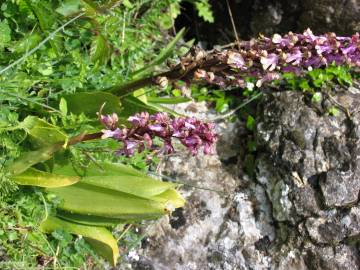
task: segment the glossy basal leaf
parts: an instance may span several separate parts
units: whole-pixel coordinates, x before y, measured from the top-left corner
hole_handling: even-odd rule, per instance
[[[152,197],[152,200],[158,201],[166,204],[164,205],[176,208],[182,207],[184,206],[186,201],[185,200],[175,189],[168,189],[162,193]]]
[[[89,243],[94,249],[98,253],[110,262],[114,266],[116,265],[119,254],[119,251],[116,239],[113,236],[106,228],[94,226],[88,226],[60,219],[52,216],[48,216],[46,220],[41,223],[40,228],[44,233],[50,233],[58,229],[63,229],[73,234],[82,235],[86,240],[90,240]]]
[[[63,96],[67,103],[68,113],[79,114],[83,113],[89,117],[97,118],[97,113],[100,109],[103,104],[106,103],[103,109],[102,114],[110,114],[114,112],[120,114],[122,110],[121,105],[119,98],[112,94],[105,92],[97,91],[99,92],[86,92],[71,94]]]
[[[86,215],[76,214],[64,211],[58,211],[56,215],[62,219],[64,219],[73,222],[86,225],[97,226],[107,227],[120,224],[123,223],[128,223],[128,221],[126,220],[108,217],[97,216],[91,215]]]
[[[142,219],[151,216],[163,215],[167,212],[164,208],[164,204],[159,202],[134,196],[129,194],[83,183],[81,181],[73,185],[67,187],[46,189],[47,192],[57,195],[60,198],[61,202],[58,206],[60,209],[75,213],[86,215],[93,215],[100,216],[123,219]]]
[[[56,151],[62,148],[62,144],[56,144],[54,145],[46,146],[40,149],[33,151],[25,152],[21,153],[20,157],[13,162],[13,163],[8,166],[8,171],[12,174],[14,175],[19,174],[25,171],[32,166],[38,163],[46,161],[51,158]]]
[[[184,205],[184,200],[178,192],[174,188],[179,186],[179,184],[157,180],[152,178],[147,175],[128,166],[121,164],[108,163],[102,162],[104,163],[92,164],[83,172],[81,183],[124,193],[147,199],[149,199],[163,203],[169,202],[176,207],[180,207]],[[53,172],[64,175],[76,175],[79,170],[75,171],[71,165],[60,168],[55,168]]]
[[[32,168],[29,168],[23,173],[12,176],[11,179],[20,185],[27,185],[43,187],[50,188],[61,187],[70,185],[74,184],[80,180],[80,177],[76,176],[67,176],[49,173]]]
[[[114,250],[110,245],[104,245],[102,241],[99,241],[95,239],[87,237],[84,237],[84,239],[88,242],[95,252],[104,258],[108,261],[114,266],[116,265],[117,261],[117,257],[114,256],[115,251]]]
[[[85,177],[82,179],[82,183],[118,191],[125,193],[134,195],[139,197],[146,198],[150,199],[152,197],[162,193],[171,188],[172,188],[178,185],[173,183],[167,182],[163,182],[158,180],[154,180],[148,177],[142,177],[130,176],[124,175],[126,176],[99,176]]]
[[[133,96],[135,97],[144,103],[147,104],[148,102],[147,92],[146,92],[145,88],[141,88],[139,89],[138,89],[133,92]]]
[[[142,177],[147,175],[129,166],[119,163],[114,163],[100,162],[96,164],[92,163],[85,168],[78,168],[74,169],[73,165],[68,165],[61,167],[55,167],[53,172],[65,175],[74,175],[74,176],[78,175],[78,172],[81,171],[81,176],[137,176]]]
[[[121,103],[124,109],[123,110],[120,115],[124,118],[126,118],[135,114],[136,113],[146,111],[151,114],[155,114],[158,110],[148,105],[134,96],[129,95],[121,99]]]

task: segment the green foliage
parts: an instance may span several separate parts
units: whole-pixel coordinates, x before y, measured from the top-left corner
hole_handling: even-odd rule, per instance
[[[180,98],[171,101],[163,98],[147,101],[148,89],[137,93],[138,98],[127,94],[120,98],[106,91],[114,85],[120,85],[167,67],[164,62],[179,53],[184,30],[179,31],[174,38],[168,29],[172,28],[175,19],[180,13],[180,0],[159,1],[137,0],[133,1],[27,0],[8,0],[1,3],[0,26],[0,238],[1,269],[28,269],[38,267],[62,269],[68,267],[101,269],[103,261],[96,256],[95,251],[114,263],[117,256],[116,246],[112,240],[111,248],[114,252],[110,257],[101,245],[101,236],[110,239],[110,230],[97,233],[100,238],[91,239],[94,230],[99,226],[112,229],[127,216],[127,223],[157,217],[184,203],[174,185],[151,179],[144,174],[158,162],[158,158],[153,157],[148,150],[131,158],[114,155],[117,145],[108,140],[97,140],[68,146],[69,139],[77,135],[101,131],[97,113],[103,104],[103,113],[119,112],[122,123],[133,113],[146,110],[153,112],[166,109],[160,104],[183,102],[188,99]],[[70,213],[65,206],[69,205],[68,194],[87,185],[78,198],[70,203],[84,210],[84,204],[92,205],[90,198],[99,200],[98,209],[104,209],[90,215],[83,215],[84,211]],[[83,174],[87,168],[94,173],[94,164],[101,164],[110,175],[93,175],[86,178]],[[103,203],[111,202],[111,198],[122,201],[110,205],[115,212],[119,214],[116,218],[101,215],[106,213]],[[71,234],[79,234],[85,226],[91,236],[78,237]],[[121,170],[108,167],[104,164],[123,163],[128,167],[119,165]],[[39,230],[40,224],[46,216],[48,221],[43,224],[44,232],[52,232],[47,236]],[[125,237],[120,243],[132,246],[134,239],[128,241]],[[130,165],[144,172],[129,171]],[[47,43],[38,46],[41,41],[50,37]],[[118,180],[124,184],[119,192]],[[15,65],[11,66],[17,59],[22,59]],[[21,185],[32,185],[31,189]],[[61,190],[65,190],[65,196],[61,195]],[[70,20],[74,22],[65,26]],[[71,171],[71,176],[65,173]],[[80,186],[76,184],[80,180]]]
[[[40,223],[44,217],[44,205],[40,193],[25,189],[22,189],[17,192],[6,202],[0,202],[0,268],[5,270],[22,269],[29,269],[41,267],[62,269],[70,265],[76,268],[85,267],[89,263],[89,259],[94,262],[100,262],[90,247],[83,239],[74,237],[64,230],[60,230],[49,237],[45,237],[43,233],[39,230]],[[90,254],[92,259],[89,258]]]
[[[197,101],[205,101],[213,103],[215,106],[215,110],[220,113],[224,113],[229,110],[232,101],[233,101],[232,97],[226,94],[226,92],[222,91],[214,91],[210,90],[205,87],[201,87],[201,88],[195,86],[191,86],[191,93],[193,98]]]
[[[2,20],[4,21],[0,21],[0,49],[1,49],[7,45],[11,40],[11,30],[6,20]]]
[[[334,106],[332,106],[328,109],[327,113],[332,116],[338,116],[339,114],[340,113],[338,108]]]
[[[212,12],[211,7],[208,0],[196,0],[194,3],[196,8],[198,12],[199,17],[203,18],[205,22],[213,23],[214,21],[214,17]]]
[[[58,218],[49,216],[42,223],[40,227],[41,231],[48,233],[56,232],[56,230],[65,230],[71,233],[81,235],[85,238],[94,249],[96,251],[109,261],[112,265],[116,265],[119,254],[119,250],[117,244],[117,242],[112,235],[106,228],[94,226],[89,226],[75,223],[75,222],[66,221]]]
[[[287,73],[283,74],[283,78],[289,88],[296,90],[301,90],[305,92],[313,92],[317,89],[324,87],[333,83],[337,83],[341,85],[347,86],[352,84],[352,76],[349,67],[345,66],[339,66],[331,65],[324,69],[315,69],[310,71],[306,73],[305,77],[299,77],[292,73]]]
[[[23,173],[11,176],[11,179],[15,182],[20,185],[27,185],[43,187],[50,188],[61,187],[70,185],[74,184],[80,180],[80,177],[76,176],[68,176],[48,173],[43,171],[37,170],[33,168],[30,168]]]
[[[248,115],[246,123],[246,127],[251,131],[254,131],[256,127],[256,123],[254,118],[250,115]]]
[[[154,67],[159,65],[163,63],[173,52],[176,45],[180,39],[184,37],[185,32],[185,28],[182,28],[177,34],[171,42],[163,49],[160,52],[155,59],[154,59],[144,67],[134,72],[133,75],[135,78],[140,77],[147,71],[153,69]]]

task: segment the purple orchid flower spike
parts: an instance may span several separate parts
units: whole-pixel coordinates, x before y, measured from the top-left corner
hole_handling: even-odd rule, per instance
[[[149,113],[145,112],[141,112],[129,117],[128,120],[133,126],[141,127],[145,127],[149,120]]]
[[[100,115],[100,120],[103,125],[107,128],[111,130],[112,130],[116,129],[118,122],[118,117],[116,113],[111,114],[113,115]]]
[[[266,56],[260,58],[262,59],[260,61],[262,65],[264,70],[269,70],[271,71],[275,69],[278,62],[279,57],[276,54],[272,53]]]
[[[239,42],[238,47],[226,50],[209,52],[207,58],[209,62],[201,63],[189,63],[184,59],[188,66],[195,65],[193,72],[183,77],[190,82],[192,80],[222,87],[246,87],[245,81],[250,77],[257,81],[258,85],[275,80],[281,79],[281,76],[273,76],[273,72],[283,71],[284,72],[294,72],[298,76],[304,75],[308,70],[325,67],[331,64],[340,65],[346,64],[351,67],[360,67],[360,37],[359,32],[349,37],[338,36],[334,33],[328,33],[321,35],[315,35],[309,28],[302,33],[294,33],[290,32],[284,35],[276,34],[271,37],[259,36],[259,38]]]
[[[140,153],[146,149],[155,150],[154,139],[156,137],[160,138],[163,142],[163,146],[159,148],[160,152],[166,154],[174,153],[174,148],[172,143],[172,139],[178,139],[193,155],[197,154],[201,147],[206,155],[214,153],[214,146],[217,140],[217,135],[215,132],[215,125],[212,123],[205,123],[197,119],[186,117],[172,118],[166,113],[162,112],[150,115],[146,112],[142,112],[128,118],[128,120],[132,126],[120,128],[115,126],[118,118],[116,114],[109,116],[100,116],[100,121],[108,128],[102,130],[102,139],[111,138],[123,143],[123,147],[116,152],[119,154],[129,156],[134,155],[136,151]]]

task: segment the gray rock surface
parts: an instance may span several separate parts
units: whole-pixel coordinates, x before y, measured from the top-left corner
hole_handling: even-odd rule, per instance
[[[360,31],[360,0],[228,0],[231,7],[233,17],[239,37],[243,39],[255,38],[258,34],[273,35],[274,33],[301,32],[308,28],[312,29],[314,33],[319,34],[327,32],[334,32],[340,35],[350,35]],[[179,24],[179,29],[184,26],[189,26],[189,36],[194,37],[206,44],[210,44],[209,49],[216,44],[226,44],[235,40],[233,29],[228,12],[226,1],[210,0],[215,17],[215,24],[210,26],[197,16],[197,12],[185,9],[184,16],[179,17],[184,21],[184,25]]]
[[[270,1],[256,0],[252,1],[252,14],[250,26],[253,34],[263,33],[272,34],[276,32],[280,32],[292,30],[301,31],[309,27],[317,33],[322,33],[330,31],[342,34],[351,34],[360,30],[360,1],[356,0],[296,0],[290,1],[282,0]]]
[[[209,269],[215,270],[280,269],[322,269],[326,270],[341,269],[352,270],[360,269],[360,213],[359,194],[360,186],[359,167],[359,152],[360,94],[353,87],[345,92],[338,89],[333,98],[348,109],[335,117],[326,113],[333,101],[324,99],[320,104],[314,104],[300,92],[280,92],[266,95],[257,107],[257,131],[255,135],[258,150],[255,154],[255,172],[251,177],[244,173],[247,139],[252,137],[241,122],[219,124],[220,139],[217,146],[217,154],[212,156],[171,156],[161,163],[161,173],[185,183],[183,193],[189,203],[184,208],[176,211],[171,218],[166,217],[150,226],[146,245],[135,251],[135,256],[127,257],[130,269],[182,270]],[[213,118],[212,114],[204,107],[198,107],[198,111],[189,111],[188,104],[175,108],[187,114],[191,113],[203,118]]]

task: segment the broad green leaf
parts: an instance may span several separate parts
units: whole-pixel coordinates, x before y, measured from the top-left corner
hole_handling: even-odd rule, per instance
[[[108,245],[104,245],[103,242],[97,240],[92,238],[86,237],[83,238],[88,242],[95,252],[108,261],[114,266],[116,265],[117,261],[117,256],[115,259],[114,253],[115,253],[113,249]],[[117,240],[115,239],[114,239],[115,241]]]
[[[160,194],[153,197],[152,198],[153,200],[165,203],[165,207],[172,207],[177,208],[182,207],[184,206],[186,201],[185,200],[175,189],[169,189],[164,192]],[[171,209],[168,210],[171,211]]]
[[[61,167],[54,168],[54,173],[65,175],[76,176],[80,170],[83,171],[80,176],[134,176],[143,177],[147,175],[129,166],[118,163],[117,164],[113,163],[101,162],[97,164],[91,163],[87,168],[77,168],[75,172],[73,165],[69,165]]]
[[[133,96],[137,98],[144,103],[147,104],[148,101],[145,89],[143,88],[139,88],[141,89],[138,89],[133,92]]]
[[[177,34],[171,42],[163,49],[161,51],[158,56],[144,67],[139,70],[135,71],[132,75],[133,75],[133,78],[138,78],[142,76],[145,73],[149,71],[154,67],[162,63],[169,57],[170,57],[178,41],[184,36],[185,32],[185,28],[182,28]]]
[[[91,45],[90,51],[91,61],[95,63],[97,63],[97,62],[101,65],[106,64],[109,58],[111,53],[111,49],[105,37],[100,34],[96,36]]]
[[[163,203],[158,202],[117,191],[83,183],[81,181],[73,185],[59,188],[49,188],[45,191],[57,195],[61,200],[61,202],[58,206],[60,209],[79,214],[100,216],[124,219],[142,219],[151,216],[160,216],[167,213]]]
[[[21,154],[19,158],[15,160],[12,164],[9,165],[8,169],[10,173],[14,175],[19,174],[25,171],[32,166],[38,163],[46,161],[51,158],[53,154],[57,151],[62,148],[62,144],[56,144],[54,145],[46,146],[40,149],[34,151],[24,152]]]
[[[191,99],[186,97],[172,97],[168,98],[160,97],[147,97],[148,102],[151,104],[151,103],[170,104],[176,104],[183,103],[191,101]]]
[[[80,180],[80,177],[76,176],[67,176],[49,173],[32,168],[29,168],[23,173],[12,176],[11,179],[15,181],[18,185],[28,185],[42,187],[50,188],[61,187],[70,185],[74,184]]]
[[[82,178],[81,183],[108,189],[134,195],[143,198],[151,199],[152,197],[160,194],[168,190],[179,186],[179,184],[157,180],[150,177],[128,166],[120,164],[102,163],[101,162],[96,165],[92,164],[84,170],[83,174],[81,174]],[[75,171],[71,165],[68,165],[60,168],[55,168],[53,172],[57,174],[72,176],[76,176],[79,170]]]
[[[18,127],[23,129],[36,141],[42,145],[49,145],[58,143],[62,143],[66,144],[68,138],[66,134],[64,133],[57,127],[48,123],[45,121],[34,116],[27,116],[24,120]]]
[[[62,201],[59,208],[77,215],[73,218],[78,221],[76,222],[89,224],[97,219],[94,216],[106,218],[98,222],[111,223],[123,221],[135,221],[143,219],[154,219],[172,210],[174,208],[183,206],[185,202],[179,193],[174,189],[178,184],[156,180],[130,167],[120,164],[100,163],[98,164],[89,166],[82,175],[82,180],[74,185],[61,188],[50,188],[46,191],[57,195]],[[62,175],[77,175],[78,169],[74,170],[71,166],[67,166],[60,168],[55,168],[53,172]],[[82,217],[90,215],[89,218]],[[109,220],[110,217],[115,220]]]
[[[185,115],[183,115],[165,106],[161,104],[155,103],[150,103],[149,101],[148,106],[151,108],[156,111],[165,112],[169,113],[171,115],[176,116],[180,116],[185,117]]]
[[[68,221],[60,219],[55,217],[49,216],[40,226],[41,231],[45,233],[50,233],[58,229],[63,229],[73,234],[82,235],[89,243],[94,249],[98,253],[110,262],[114,266],[116,265],[119,254],[119,251],[116,239],[113,236],[106,228],[101,227],[89,226],[83,225]]]
[[[121,103],[124,109],[123,110],[120,115],[124,118],[126,118],[136,113],[146,111],[150,113],[151,114],[156,113],[158,110],[144,103],[144,102],[133,96],[129,95],[121,99]]]
[[[85,92],[81,93],[77,93],[63,96],[67,103],[68,113],[79,114],[83,113],[89,117],[97,118],[96,114],[100,109],[103,104],[106,103],[105,107],[103,109],[102,114],[109,114],[114,112],[120,114],[122,110],[119,98],[112,94],[105,92]]]
[[[98,226],[107,227],[120,224],[123,223],[129,223],[129,221],[127,220],[119,219],[115,218],[98,216],[90,215],[84,215],[71,213],[64,211],[57,211],[57,216],[63,219],[73,222],[86,225]]]
[[[147,176],[143,177],[129,176],[94,176],[90,177],[84,177],[81,182],[87,184],[112,190],[118,191],[129,194],[144,198],[151,199],[152,197],[162,193],[171,188],[178,186],[177,184],[155,180]]]

